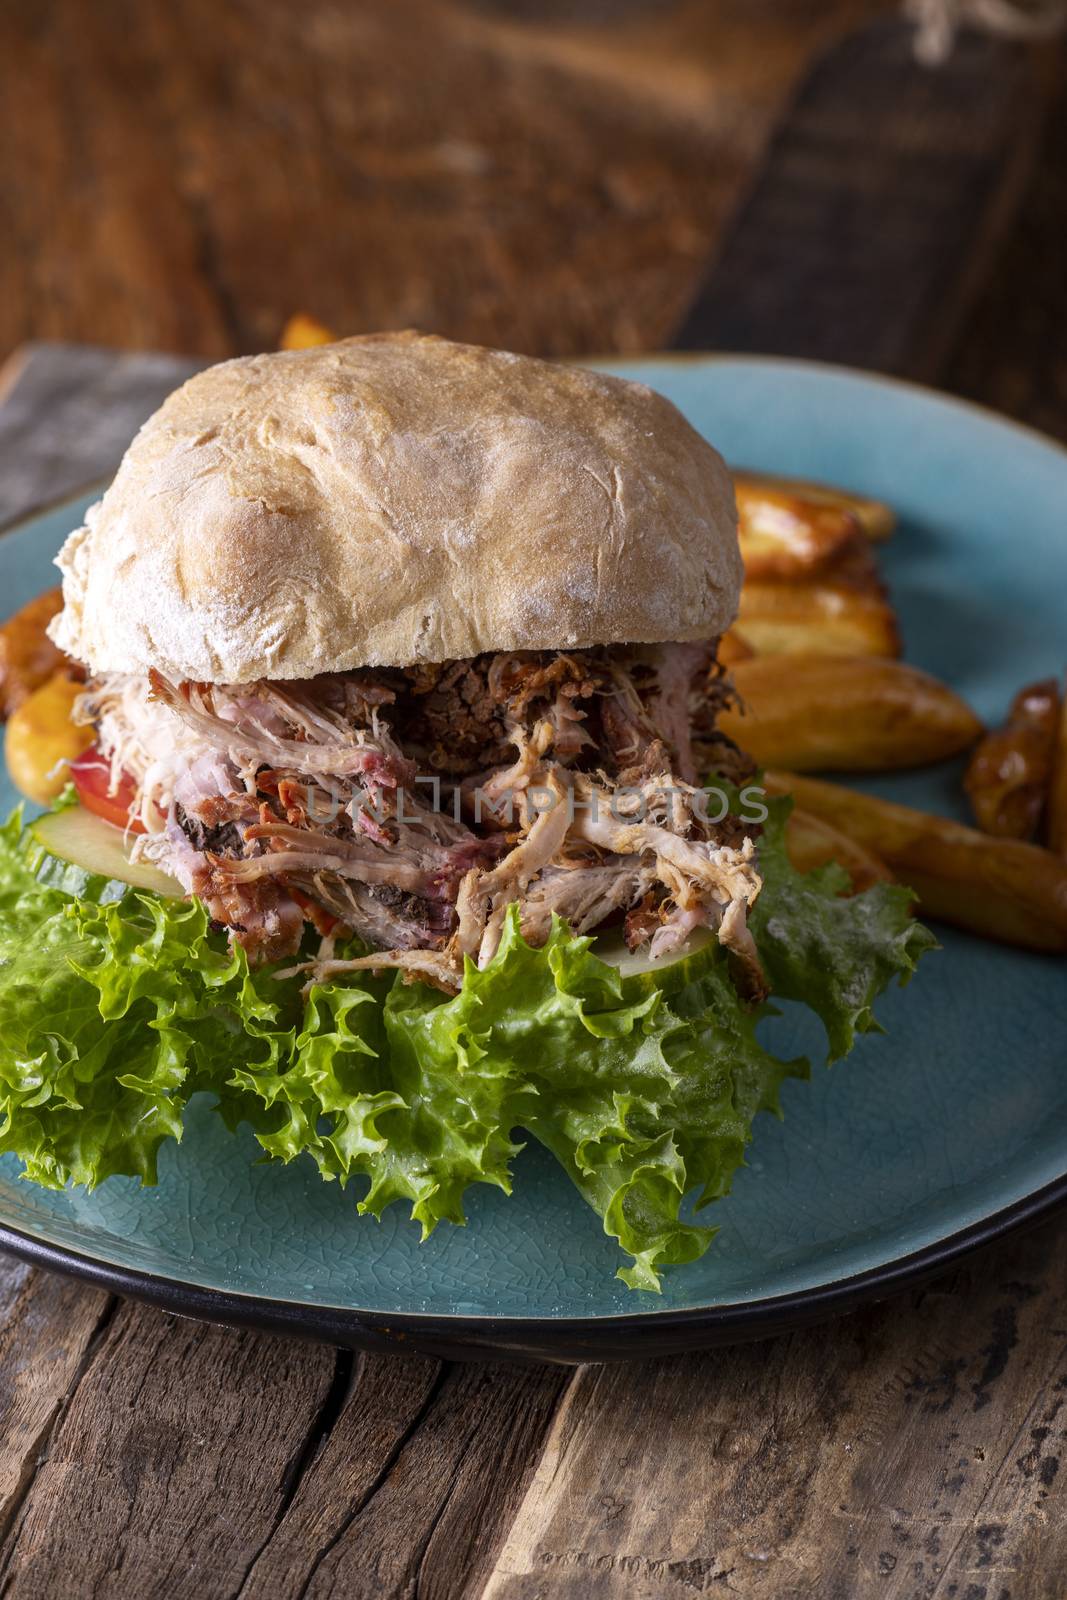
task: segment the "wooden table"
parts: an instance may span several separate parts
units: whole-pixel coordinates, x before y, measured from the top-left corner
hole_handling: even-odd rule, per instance
[[[892,24],[864,32],[879,6],[790,0],[555,4],[229,5],[18,0],[0,11],[0,352],[34,338],[181,350],[201,359],[271,344],[288,313],[306,308],[346,331],[405,323],[552,354],[692,342],[827,355],[926,376],[1067,438],[1067,78],[1061,57],[968,39],[943,78],[916,73]],[[987,1251],[944,1279],[831,1325],[762,1344],[639,1366],[563,1369],[460,1365],[346,1352],[185,1322],[13,1263],[0,1261],[0,1591],[6,1596],[623,1596],[736,1595],[1004,1600],[1067,1594],[1063,1451],[1067,1381],[1067,1224],[1062,1219]],[[0,423],[0,519],[105,471],[171,369],[94,352],[49,352],[9,362]],[[768,137],[815,54],[843,40],[801,91],[768,153]]]

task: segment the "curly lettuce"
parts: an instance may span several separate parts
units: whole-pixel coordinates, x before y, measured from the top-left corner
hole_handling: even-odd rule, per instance
[[[28,868],[16,816],[0,832],[0,1151],[18,1156],[27,1178],[48,1186],[95,1185],[118,1173],[154,1183],[159,1144],[182,1136],[183,1110],[193,1092],[211,1090],[229,1126],[248,1121],[269,1160],[313,1159],[325,1180],[358,1183],[357,1210],[376,1214],[403,1200],[426,1235],[442,1220],[462,1224],[468,1186],[488,1182],[509,1193],[521,1133],[548,1148],[630,1261],[618,1273],[630,1286],[656,1291],[662,1269],[693,1260],[706,1250],[716,1230],[682,1216],[687,1195],[697,1211],[728,1193],[760,1111],[778,1112],[782,1080],[808,1074],[807,1060],[780,1062],[756,1037],[767,1008],[747,1009],[735,991],[724,952],[711,945],[667,991],[650,975],[625,978],[558,920],[542,948],[526,945],[513,907],[497,955],[483,971],[468,963],[462,991],[450,1000],[422,985],[361,975],[314,985],[305,1001],[298,980],[256,970],[214,930],[199,902],[165,901],[133,889],[89,903],[42,884]],[[759,851],[765,881],[751,924],[777,999],[810,1005],[825,1025],[831,1060],[849,1051],[857,1034],[875,1028],[872,1003],[894,978],[905,982],[933,938],[910,917],[908,891],[884,884],[847,899],[839,868],[799,876],[789,865],[782,836],[788,802],[773,803]]]

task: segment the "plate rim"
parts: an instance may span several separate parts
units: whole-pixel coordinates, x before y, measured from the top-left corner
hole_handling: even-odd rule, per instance
[[[562,364],[599,369],[619,369],[650,362],[689,367],[718,364],[784,367],[858,380],[864,383],[914,394],[952,409],[969,413],[1066,456],[1067,443],[1032,425],[967,396],[958,395],[912,379],[835,362],[746,352],[683,350],[611,352],[554,358]],[[0,522],[0,539],[42,516],[53,514],[94,491],[105,492],[116,472],[118,465],[110,472],[96,474],[79,485]]]
[[[906,1255],[898,1255],[871,1268],[807,1288],[745,1301],[599,1316],[525,1318],[472,1314],[374,1311],[247,1294],[185,1281],[88,1255],[9,1224],[0,1215],[0,1252],[181,1316],[236,1328],[249,1328],[346,1347],[460,1359],[574,1364],[643,1359],[777,1335],[838,1316],[912,1287],[944,1271],[968,1255],[1039,1222],[1067,1204],[1067,1171],[1044,1185]],[[605,370],[655,364],[692,367],[727,364],[787,368],[903,391],[984,421],[1067,458],[1067,443],[974,400],[901,377],[830,362],[725,351],[641,351],[564,358],[569,363]],[[0,524],[0,540],[108,485],[113,474],[99,475]]]
[[[28,511],[21,511],[0,522],[0,540],[10,535],[16,534],[26,526],[44,517],[51,516],[83,499],[89,494],[104,493],[116,474],[112,472],[90,478],[55,497],[43,500]]]
[[[856,380],[874,386],[903,391],[938,403],[950,409],[974,414],[979,418],[1067,457],[1067,444],[1035,426],[1012,417],[980,401],[901,376],[835,362],[759,353],[732,353],[727,351],[663,350],[628,353],[615,352],[564,358],[567,364],[599,369],[627,368],[644,362],[689,367],[714,364],[744,365],[789,368]]]
[[[81,1254],[0,1221],[0,1250],[30,1265],[56,1271],[110,1292],[193,1320],[299,1338],[342,1347],[463,1360],[576,1365],[655,1358],[776,1336],[840,1316],[926,1282],[975,1252],[1037,1224],[1067,1205],[1067,1173],[1003,1208],[917,1250],[853,1275],[810,1288],[751,1301],[662,1311],[653,1309],[604,1317],[528,1318],[363,1310],[262,1297],[190,1283]]]

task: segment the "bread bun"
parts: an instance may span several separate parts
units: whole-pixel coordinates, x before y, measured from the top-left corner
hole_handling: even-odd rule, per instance
[[[55,642],[96,673],[159,670],[170,678],[226,683],[311,676],[357,666],[435,662],[497,650],[574,648],[606,643],[683,640],[716,636],[734,617],[742,573],[731,482],[721,459],[669,402],[643,385],[593,372],[407,332],[355,338],[318,348],[235,359],[207,369],[180,387],[136,435],[109,489],[61,551],[65,608],[52,626]]]

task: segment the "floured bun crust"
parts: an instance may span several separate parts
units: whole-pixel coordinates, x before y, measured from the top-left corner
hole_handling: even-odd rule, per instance
[[[97,673],[159,670],[171,679],[226,683],[311,676],[357,666],[435,662],[499,650],[576,648],[606,643],[684,640],[715,636],[733,620],[742,574],[731,483],[722,460],[669,402],[643,385],[570,367],[409,333],[357,337],[324,347],[231,360],[206,370],[173,393],[132,442],[113,483],[60,553],[65,607],[52,626],[55,643]]]

